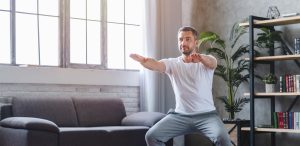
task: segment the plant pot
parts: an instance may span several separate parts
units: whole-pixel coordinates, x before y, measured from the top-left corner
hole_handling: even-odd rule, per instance
[[[265,84],[265,87],[266,93],[271,93],[275,92],[275,84]]]

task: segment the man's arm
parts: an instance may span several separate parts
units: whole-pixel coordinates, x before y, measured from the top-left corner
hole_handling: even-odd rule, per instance
[[[216,58],[210,55],[207,55],[196,53],[192,54],[190,55],[192,56],[190,56],[192,60],[192,62],[196,63],[199,62],[200,62],[205,66],[211,69],[215,69],[217,66],[217,62]]]
[[[161,73],[165,71],[166,68],[164,63],[162,62],[156,61],[155,59],[144,57],[140,55],[136,54],[130,54],[130,57],[136,61],[141,63],[141,65],[150,70],[161,72]]]

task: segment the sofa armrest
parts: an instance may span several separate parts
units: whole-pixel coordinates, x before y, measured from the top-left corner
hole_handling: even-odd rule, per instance
[[[57,125],[51,121],[44,119],[28,117],[8,117],[10,118],[6,118],[1,121],[0,120],[0,125],[3,127],[9,128],[22,129],[32,130],[45,131],[58,133],[59,131],[59,129]]]
[[[167,115],[162,113],[156,112],[137,112],[125,117],[122,121],[122,125],[127,126],[146,126],[150,127],[157,123],[160,120]]]
[[[10,104],[0,104],[0,115],[1,113],[0,120],[13,116],[12,115],[12,105]]]

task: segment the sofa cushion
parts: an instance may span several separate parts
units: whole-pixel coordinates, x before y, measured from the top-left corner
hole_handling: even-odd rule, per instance
[[[110,142],[109,141],[108,131],[103,130],[103,128],[95,127],[73,127],[75,128],[67,127],[62,127],[64,128],[60,128],[60,144],[58,145],[63,146],[108,146]]]
[[[121,125],[121,121],[126,115],[124,104],[120,98],[109,98],[89,97],[72,97],[77,113],[78,121],[79,125],[83,127],[100,126],[114,126]]]
[[[12,103],[12,110],[13,116],[26,117],[32,117],[50,120],[60,127],[65,127],[78,126],[78,124],[76,114],[73,103],[71,98],[63,97],[53,97],[49,98],[43,97],[14,97]]]
[[[138,112],[127,116],[122,120],[122,125],[129,126],[146,126],[151,127],[159,121],[164,117],[167,115],[162,113],[156,112]]]
[[[145,135],[149,127],[143,126],[112,126],[108,127],[101,127],[103,128],[109,132],[110,144],[110,146],[145,146],[147,145],[145,141]]]

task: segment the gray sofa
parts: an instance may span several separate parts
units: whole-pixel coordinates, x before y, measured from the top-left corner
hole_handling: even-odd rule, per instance
[[[12,98],[12,105],[6,105],[1,107],[1,117],[4,119],[0,121],[0,146],[146,146],[144,135],[150,127],[166,115],[165,114],[153,112],[140,112],[126,116],[124,105],[121,99],[117,98],[102,98],[84,97],[80,98],[76,97],[68,98],[55,97],[51,98],[33,97],[21,97],[17,98]]]

